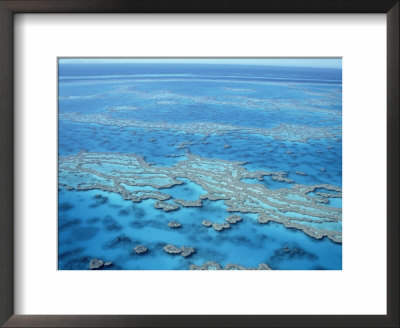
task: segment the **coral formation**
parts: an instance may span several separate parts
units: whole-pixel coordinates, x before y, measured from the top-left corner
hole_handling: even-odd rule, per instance
[[[118,193],[125,199],[137,202],[146,199],[155,199],[154,207],[166,212],[179,210],[180,206],[167,202],[171,198],[167,188],[184,183],[176,178],[186,178],[202,187],[207,192],[195,201],[185,201],[173,199],[183,206],[201,206],[201,200],[224,200],[228,212],[258,214],[258,222],[265,223],[272,221],[280,223],[286,227],[301,230],[309,236],[319,239],[327,237],[336,242],[341,242],[341,231],[325,229],[324,223],[335,222],[341,222],[341,209],[325,205],[329,197],[341,197],[341,188],[332,185],[322,184],[312,186],[295,184],[288,188],[283,188],[275,190],[269,189],[260,184],[251,184],[241,181],[246,178],[252,178],[261,179],[265,176],[270,176],[275,180],[288,182],[285,172],[249,171],[242,166],[243,162],[236,162],[203,158],[190,153],[186,153],[186,159],[171,167],[155,167],[146,163],[142,157],[134,154],[106,153],[90,153],[82,151],[77,155],[59,157],[59,180],[61,189],[69,186],[79,190],[85,190],[96,189]],[[131,191],[130,186],[150,186],[157,190],[139,190]],[[214,229],[218,231],[228,227],[226,222],[225,227],[220,223],[213,223]],[[202,225],[209,226],[208,220],[203,220]]]
[[[231,215],[224,219],[230,224],[234,224],[241,221],[243,219],[238,215]]]
[[[168,226],[172,228],[177,228],[181,227],[181,224],[175,221],[172,221],[168,223]]]
[[[213,224],[211,221],[207,220],[203,220],[202,223],[203,226],[207,227],[211,227]]]
[[[220,264],[217,263],[212,261],[207,261],[209,262],[206,262],[201,265],[191,264],[189,268],[191,270],[271,270],[271,268],[265,263],[260,263],[257,268],[246,267],[233,263],[234,264],[228,263],[223,269]]]
[[[90,261],[89,266],[90,270],[94,270],[99,269],[102,267],[103,267],[104,263],[103,260],[95,258]]]
[[[134,247],[134,252],[137,254],[142,254],[147,252],[148,250],[146,246],[140,245],[138,245]]]
[[[164,122],[151,122],[129,119],[116,118],[104,113],[92,114],[83,114],[71,112],[59,113],[59,118],[63,120],[84,123],[91,123],[121,127],[145,128],[150,131],[163,130],[170,130],[181,131],[190,134],[202,134],[206,136],[213,135],[222,135],[231,132],[239,132],[243,134],[251,134],[265,136],[269,136],[279,140],[284,140],[298,142],[306,142],[310,139],[327,139],[331,138],[336,139],[340,138],[341,131],[337,128],[325,127],[313,127],[304,125],[286,124],[281,124],[270,129],[251,127],[245,127],[226,124],[220,124],[212,122],[194,122],[181,124],[177,124]],[[181,143],[177,149],[183,149],[190,145],[186,143]]]
[[[180,248],[170,244],[167,245],[163,247],[163,248],[165,252],[175,255],[175,254],[179,254],[184,257],[188,257],[195,252],[195,249],[193,247],[183,246]]]

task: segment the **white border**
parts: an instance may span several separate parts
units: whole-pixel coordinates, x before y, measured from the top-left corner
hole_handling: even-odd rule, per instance
[[[15,197],[15,314],[386,314],[386,29],[385,15],[175,15],[148,15],[18,14],[15,18],[15,159],[16,166]],[[190,56],[343,57],[343,224],[344,246],[342,271],[316,272],[309,271],[241,272],[120,271],[76,272],[56,271],[56,171],[57,137],[56,60],[57,56]]]

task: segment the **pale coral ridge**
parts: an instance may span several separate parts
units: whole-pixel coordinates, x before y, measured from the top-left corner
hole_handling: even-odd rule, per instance
[[[59,119],[75,122],[84,123],[92,123],[110,126],[138,128],[143,128],[149,131],[157,131],[161,130],[174,131],[181,131],[190,134],[202,134],[206,136],[213,135],[221,135],[233,132],[239,132],[242,134],[247,134],[267,136],[280,140],[299,142],[306,142],[310,139],[315,139],[330,138],[339,139],[341,134],[341,127],[326,128],[328,127],[312,127],[304,125],[287,124],[283,124],[270,128],[245,127],[232,125],[209,122],[195,122],[178,124],[165,122],[151,122],[129,119],[116,118],[103,113],[93,114],[84,114],[69,112],[59,114]],[[181,148],[185,148],[183,144]]]
[[[277,179],[285,179],[286,172],[248,171],[242,166],[243,162],[234,162],[222,160],[203,158],[190,153],[186,154],[187,159],[179,162],[175,165],[170,167],[157,167],[149,165],[141,156],[133,154],[83,152],[78,154],[59,158],[59,186],[70,189],[83,190],[96,189],[118,193],[125,199],[137,202],[147,199],[154,199],[156,208],[166,211],[179,210],[179,206],[202,206],[202,200],[224,200],[228,212],[247,213],[257,214],[259,223],[265,223],[272,221],[283,224],[287,227],[301,230],[308,235],[318,239],[327,237],[336,242],[341,242],[341,209],[326,205],[330,197],[341,197],[341,188],[333,185],[323,184],[310,186],[295,184],[289,188],[284,188],[275,190],[269,189],[261,184],[253,184],[242,182],[243,178],[255,178],[260,180],[265,176],[270,176]],[[206,192],[195,201],[188,202],[174,199],[179,205],[164,202],[172,198],[167,188],[184,183],[177,178],[185,178],[202,187]],[[132,187],[151,186],[157,190],[132,190]],[[322,193],[321,188],[327,191]]]

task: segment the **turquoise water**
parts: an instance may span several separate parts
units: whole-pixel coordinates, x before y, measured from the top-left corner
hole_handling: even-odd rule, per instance
[[[211,260],[224,267],[231,262],[252,269],[263,263],[276,270],[340,270],[342,266],[342,243],[325,237],[317,239],[297,228],[290,228],[278,220],[288,218],[294,223],[321,230],[333,231],[341,237],[341,192],[342,181],[341,96],[341,69],[225,65],[167,64],[107,64],[59,63],[59,132],[58,149],[60,161],[58,235],[58,266],[60,270],[86,270],[94,257],[113,264],[101,267],[105,270],[188,270],[191,264],[201,265]],[[202,225],[203,219],[221,224],[231,214],[240,215],[243,220],[220,232]],[[168,244],[193,247],[196,252],[187,257],[165,253],[163,247]],[[259,202],[255,210],[251,192],[268,194],[275,205]],[[71,169],[79,160],[83,150],[84,157],[94,153],[100,154],[95,162]],[[141,156],[145,164],[128,164],[120,157],[124,154]],[[257,221],[260,213],[276,216],[277,220],[262,224]],[[155,207],[155,203],[161,199],[176,209],[167,211]],[[151,198],[124,199],[123,190],[138,197],[145,194]],[[136,254],[133,248],[142,244],[149,250],[143,254]],[[250,175],[260,171],[276,173],[258,178]],[[174,229],[167,225],[173,220],[182,226]],[[281,172],[287,181],[276,180],[277,172]],[[319,200],[323,205],[318,211],[313,199]],[[188,153],[199,157],[195,165]],[[299,192],[301,188],[311,188],[309,192]],[[63,163],[68,155],[72,164]],[[261,189],[242,189],[242,185]],[[319,185],[329,185],[331,189],[325,189]],[[113,160],[105,160],[115,153]],[[333,220],[329,210],[335,211]],[[317,212],[321,217],[310,215]],[[234,209],[231,201],[239,207]],[[189,161],[190,171],[185,165]]]

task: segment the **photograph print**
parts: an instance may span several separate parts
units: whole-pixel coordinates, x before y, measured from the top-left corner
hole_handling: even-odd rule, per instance
[[[342,270],[342,62],[340,58],[65,58],[58,60],[58,270]]]

